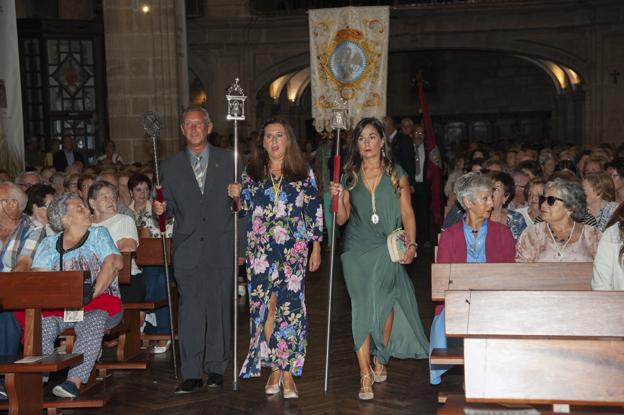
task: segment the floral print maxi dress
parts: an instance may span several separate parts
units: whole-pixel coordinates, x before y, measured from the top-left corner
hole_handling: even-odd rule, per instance
[[[322,240],[323,216],[315,178],[311,170],[304,181],[290,182],[282,181],[276,206],[271,179],[257,183],[243,172],[241,198],[241,215],[251,214],[248,228],[246,260],[250,309],[250,343],[249,352],[240,372],[241,378],[259,377],[262,366],[291,372],[295,376],[300,376],[304,362],[307,343],[307,328],[304,285],[309,242]],[[264,325],[268,311],[269,300],[274,292],[277,298],[275,317],[272,338],[267,342],[264,337]]]

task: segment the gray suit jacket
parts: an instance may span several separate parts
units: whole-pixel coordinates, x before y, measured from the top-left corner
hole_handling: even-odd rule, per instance
[[[198,186],[191,165],[187,148],[164,161],[161,165],[161,181],[167,206],[167,215],[175,217],[172,246],[173,263],[176,269],[208,268],[212,270],[223,269],[233,270],[234,219],[231,210],[231,200],[227,195],[227,185],[233,182],[234,161],[232,152],[209,145],[209,156],[203,196]],[[244,234],[245,225],[244,221],[239,221],[240,234]],[[239,238],[239,246],[245,239]],[[225,276],[228,273],[217,273]]]

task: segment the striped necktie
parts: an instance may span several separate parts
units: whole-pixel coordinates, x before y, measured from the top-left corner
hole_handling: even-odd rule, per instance
[[[204,182],[206,170],[202,167],[202,161],[203,157],[204,156],[200,155],[198,156],[194,156],[195,160],[194,161],[193,168],[196,180],[200,190],[203,195],[204,187]]]

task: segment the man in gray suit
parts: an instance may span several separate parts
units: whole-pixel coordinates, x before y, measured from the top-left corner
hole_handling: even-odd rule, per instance
[[[180,298],[178,330],[180,345],[182,383],[177,386],[176,393],[191,393],[202,387],[203,371],[208,374],[207,383],[209,387],[220,387],[223,383],[223,374],[228,363],[232,313],[231,308],[233,293],[233,247],[234,241],[233,218],[230,200],[227,195],[227,185],[231,183],[234,166],[232,152],[209,145],[207,138],[213,126],[206,110],[200,107],[192,107],[185,110],[182,116],[181,130],[186,140],[186,148],[164,161],[161,166],[161,182],[164,192],[165,203],[153,202],[153,210],[156,215],[164,213],[175,218],[172,246],[174,271]]]

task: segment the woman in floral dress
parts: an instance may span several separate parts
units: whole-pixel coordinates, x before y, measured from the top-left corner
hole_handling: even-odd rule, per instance
[[[261,367],[270,367],[272,372],[265,387],[265,392],[270,395],[279,393],[282,385],[284,398],[298,398],[298,393],[292,376],[301,376],[307,345],[307,326],[304,287],[304,280],[308,258],[308,242],[313,241],[308,267],[312,273],[320,267],[320,242],[322,238],[323,216],[315,178],[303,156],[290,125],[284,120],[273,119],[266,122],[261,133],[262,139],[243,174],[242,185],[235,183],[228,186],[228,196],[241,199],[241,215],[251,214],[247,235],[246,263],[249,282],[250,322],[251,336],[249,352],[241,370],[240,377],[247,378],[260,376]]]

